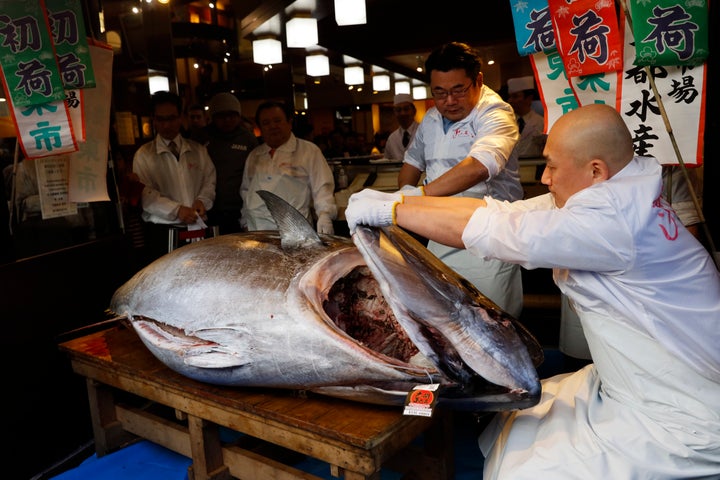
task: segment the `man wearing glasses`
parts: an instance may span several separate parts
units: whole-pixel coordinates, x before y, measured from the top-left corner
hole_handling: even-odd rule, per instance
[[[207,211],[212,208],[215,197],[216,179],[216,171],[205,147],[197,142],[183,137],[180,133],[182,125],[182,99],[174,93],[163,91],[154,94],[151,100],[153,116],[153,126],[157,134],[155,138],[138,149],[133,160],[133,171],[144,186],[142,193],[142,218],[145,223],[145,237],[148,260],[150,261],[168,252],[168,226],[174,224],[187,225],[195,224],[199,219],[207,220]]]
[[[404,195],[459,196],[481,198],[488,195],[500,200],[513,201],[523,198],[523,191],[520,181],[517,154],[514,150],[519,134],[513,110],[498,94],[483,84],[482,61],[479,55],[465,43],[451,42],[430,53],[425,63],[435,104],[425,115],[404,157],[404,163],[399,173],[398,182]],[[483,293],[511,315],[519,316],[522,309],[522,287],[520,267],[496,260],[486,260],[473,256],[463,249],[453,248],[431,241],[427,248],[446,264],[471,282]],[[417,187],[423,171],[427,175],[423,186]]]
[[[393,111],[398,123],[399,127],[389,135],[384,152],[384,157],[390,159],[402,161],[406,150],[409,146],[417,128],[419,125],[415,118],[417,112],[411,95],[407,94],[397,94],[394,96]]]

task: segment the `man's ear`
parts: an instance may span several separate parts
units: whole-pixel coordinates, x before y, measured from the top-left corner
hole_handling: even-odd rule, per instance
[[[607,164],[604,160],[598,159],[591,160],[589,165],[592,170],[592,182],[593,184],[608,180],[610,177],[610,170]]]

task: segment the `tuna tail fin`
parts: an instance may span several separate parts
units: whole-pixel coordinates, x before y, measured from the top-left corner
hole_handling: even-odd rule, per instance
[[[256,193],[262,198],[276,223],[281,237],[281,245],[283,249],[307,247],[317,245],[322,245],[322,241],[310,222],[295,208],[282,198],[277,195],[265,190],[260,190]]]

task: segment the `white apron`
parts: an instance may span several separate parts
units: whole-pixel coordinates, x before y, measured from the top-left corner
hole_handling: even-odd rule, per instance
[[[483,479],[488,480],[561,479],[646,479],[720,479],[720,398],[715,384],[666,352],[655,340],[627,325],[609,318],[582,312],[581,319],[595,364],[571,374],[559,375],[543,381],[543,393],[539,405],[529,409],[499,414],[480,436],[479,445],[486,458]],[[624,352],[632,352],[638,360],[635,364]]]
[[[257,173],[251,181],[248,191],[252,192],[245,202],[247,227],[249,231],[266,230],[277,230],[278,228],[275,222],[261,197],[254,192],[262,190],[270,191],[281,197],[293,206],[311,222],[310,209],[310,190],[307,177],[297,177],[283,173],[275,174],[265,174]]]

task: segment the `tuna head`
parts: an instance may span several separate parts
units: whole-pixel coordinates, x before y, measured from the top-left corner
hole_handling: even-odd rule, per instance
[[[454,386],[446,388],[444,393],[445,399],[455,398],[455,404],[495,410],[533,405],[538,402],[541,389],[536,368],[543,360],[542,347],[525,328],[481,293],[470,283],[444,264],[403,230],[396,226],[380,229],[360,226],[354,234],[353,240],[362,254],[399,322],[422,353],[449,379],[455,382]],[[487,382],[499,387],[496,392],[488,386]]]

